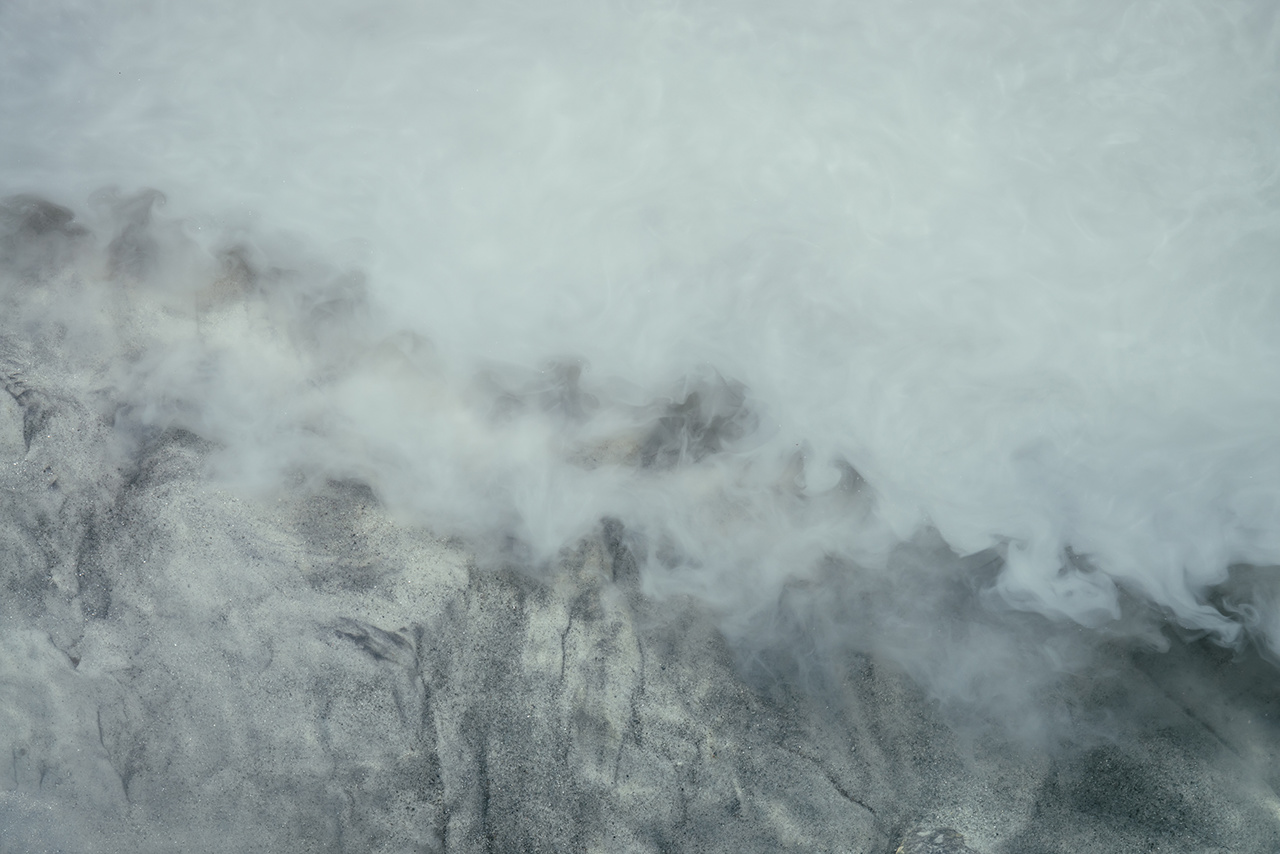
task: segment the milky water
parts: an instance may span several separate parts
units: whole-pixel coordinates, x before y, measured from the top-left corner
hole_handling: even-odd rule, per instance
[[[436,2],[90,3],[12,0],[0,7],[0,188],[68,206],[89,231],[62,296],[9,323],[31,336],[53,324],[76,331],[87,384],[112,401],[122,444],[143,431],[182,426],[217,443],[209,477],[266,494],[309,478],[362,480],[394,513],[535,567],[615,517],[630,531],[648,593],[698,596],[739,640],[780,632],[779,601],[806,590],[808,629],[884,647],[940,693],[964,693],[996,669],[1072,670],[1074,659],[1050,640],[1066,630],[1160,645],[1162,633],[1189,632],[1280,651],[1275,590],[1266,571],[1235,584],[1230,567],[1280,564],[1280,185],[1280,31],[1266,2],[888,2]],[[915,643],[942,622],[953,624],[945,642]],[[963,575],[966,600],[939,594]],[[126,282],[123,298],[91,285]]]

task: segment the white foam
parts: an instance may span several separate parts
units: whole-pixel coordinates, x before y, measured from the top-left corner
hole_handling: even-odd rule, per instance
[[[752,610],[832,555],[882,569],[893,546],[932,525],[957,552],[999,549],[1008,561],[995,586],[1005,604],[1102,629],[1122,618],[1124,595],[1152,604],[1180,625],[1236,640],[1238,615],[1220,613],[1208,597],[1233,563],[1280,564],[1280,299],[1277,295],[1277,27],[1270,3],[1072,1],[1044,9],[994,0],[935,3],[477,3],[337,2],[102,5],[49,0],[7,3],[0,12],[1,184],[84,209],[88,193],[106,184],[164,190],[187,264],[151,278],[208,280],[215,250],[237,243],[258,269],[300,269],[254,314],[197,317],[159,310],[137,328],[145,354],[120,381],[142,422],[178,421],[222,443],[221,470],[265,486],[289,469],[363,478],[400,511],[473,534],[502,527],[547,558],[609,514],[677,548],[675,569],[653,558],[649,589],[695,591],[732,614]],[[720,380],[742,384],[753,427],[713,453],[670,470],[639,469],[625,451],[693,387],[710,396]],[[552,364],[584,363],[580,387],[596,407],[570,417],[546,402],[565,388]],[[868,481],[875,507],[842,505],[832,489],[845,462]],[[368,304],[333,296],[353,269],[367,282]],[[518,401],[514,416],[495,417],[500,400]],[[1267,638],[1274,618],[1248,620]]]

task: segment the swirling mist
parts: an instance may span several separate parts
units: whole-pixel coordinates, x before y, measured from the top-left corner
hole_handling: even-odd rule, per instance
[[[650,596],[693,596],[714,610],[746,658],[780,641],[811,651],[853,645],[894,657],[941,698],[999,697],[1087,667],[1097,642],[1123,637],[1155,649],[1180,632],[1280,654],[1274,565],[1280,564],[1280,149],[1280,32],[1271,3],[955,2],[472,3],[348,2],[190,4],[18,2],[0,5],[0,187],[6,192],[2,334],[8,361],[78,377],[122,453],[154,431],[182,428],[213,444],[209,477],[261,495],[322,479],[361,481],[393,512],[466,540],[488,560],[540,567],[608,519],[624,526]]]

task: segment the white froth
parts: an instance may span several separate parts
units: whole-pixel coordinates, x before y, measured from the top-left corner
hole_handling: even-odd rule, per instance
[[[650,590],[693,590],[731,613],[750,611],[833,556],[881,569],[894,545],[931,526],[960,554],[998,548],[1007,562],[995,585],[1005,604],[1101,628],[1121,619],[1124,595],[1152,604],[1178,624],[1237,640],[1240,619],[1277,645],[1269,593],[1247,612],[1221,613],[1209,596],[1234,564],[1280,565],[1280,193],[1280,64],[1274,8],[1266,2],[923,2],[508,3],[298,2],[195,4],[21,0],[0,6],[0,187],[42,194],[89,216],[88,194],[107,184],[166,193],[159,247],[176,247],[149,290],[114,334],[131,358],[119,381],[138,421],[183,425],[221,443],[220,470],[263,488],[295,471],[364,479],[399,510],[466,533],[510,530],[543,559],[613,515],[681,556],[649,567]],[[654,425],[693,389],[731,416],[739,383],[744,428],[704,456],[687,449],[672,468],[638,466],[635,455]],[[172,307],[217,276],[215,253],[234,246],[256,270],[302,270],[249,308]],[[867,481],[874,505],[846,501],[836,484],[846,463]],[[562,379],[570,364],[586,365],[576,386]]]

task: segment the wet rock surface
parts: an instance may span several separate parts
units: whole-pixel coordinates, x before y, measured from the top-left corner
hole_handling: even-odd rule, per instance
[[[908,834],[894,854],[973,854],[973,850],[964,844],[964,836],[949,827],[931,830],[919,830]]]
[[[1258,682],[1224,707],[1222,684],[1244,677],[1197,647],[1122,664],[1131,689],[1114,703],[1146,705],[1152,726],[1123,742],[1041,752],[953,729],[916,686],[891,667],[865,657],[845,660],[838,684],[805,687],[784,670],[744,669],[706,612],[691,602],[655,602],[644,596],[617,523],[608,523],[551,569],[479,567],[462,546],[390,519],[358,484],[331,483],[267,502],[218,491],[203,476],[208,445],[182,432],[155,436],[123,471],[95,463],[106,428],[66,406],[25,449],[17,406],[8,408],[11,462],[5,467],[3,671],[0,686],[6,773],[0,808],[4,851],[232,850],[397,851],[596,851],[1067,852],[1097,850],[1269,851],[1278,840],[1266,751],[1274,749],[1276,693]],[[922,838],[903,828],[946,827]]]
[[[1056,707],[1080,722],[1064,742],[1013,737],[1007,725],[1020,711],[984,723],[942,708],[896,665],[856,646],[823,652],[806,645],[803,623],[755,646],[730,642],[716,611],[700,599],[650,596],[632,532],[611,517],[544,566],[521,560],[520,550],[448,539],[391,511],[359,479],[311,479],[258,491],[228,488],[215,474],[219,446],[192,430],[144,422],[112,393],[113,361],[76,353],[81,339],[54,324],[20,324],[0,320],[0,599],[0,852],[324,851],[337,852],[810,852],[1040,854],[1105,851],[1272,852],[1280,848],[1280,799],[1275,795],[1280,694],[1271,664],[1188,639],[1159,654],[1117,642],[1106,666],[1061,679]],[[675,466],[680,447],[711,455],[739,423],[735,388],[673,404],[636,457],[650,469]],[[4,246],[10,276],[0,308],[41,301],[27,260],[38,255],[43,287],[60,274],[48,257],[74,255],[81,237],[61,210],[21,200],[22,242]],[[116,325],[130,359],[128,333],[145,313],[134,307]],[[879,602],[879,626],[890,626],[898,596]],[[78,292],[68,277],[58,298]],[[814,587],[818,600],[839,590]]]

